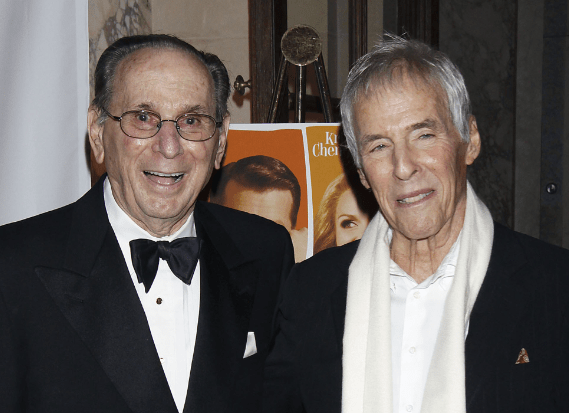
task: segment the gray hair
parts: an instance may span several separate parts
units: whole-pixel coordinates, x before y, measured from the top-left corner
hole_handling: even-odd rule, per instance
[[[358,168],[361,168],[361,159],[354,131],[354,107],[361,94],[367,94],[372,86],[387,87],[399,82],[404,74],[409,75],[412,79],[445,92],[446,96],[446,103],[451,120],[464,142],[469,142],[470,138],[469,122],[472,111],[470,100],[463,77],[458,69],[444,53],[435,50],[422,42],[404,39],[394,35],[388,35],[387,39],[377,44],[371,52],[361,57],[354,65],[350,71],[342,96],[340,106],[342,118],[342,125],[348,147]]]
[[[227,71],[224,65],[216,55],[200,51],[196,49],[188,43],[174,36],[163,34],[150,34],[124,37],[116,41],[103,52],[97,64],[94,75],[95,85],[95,96],[92,103],[100,112],[100,122],[106,120],[106,115],[102,109],[108,109],[113,93],[114,81],[119,64],[127,57],[136,51],[146,48],[165,49],[172,49],[181,51],[195,57],[205,66],[212,77],[214,84],[214,98],[216,106],[216,120],[220,123],[227,112],[227,106],[230,90],[230,83]]]

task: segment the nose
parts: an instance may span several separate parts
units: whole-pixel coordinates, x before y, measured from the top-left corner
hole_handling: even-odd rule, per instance
[[[159,131],[155,136],[157,139],[152,148],[157,152],[161,153],[166,159],[171,159],[183,153],[182,139],[177,130],[177,126],[175,120],[163,120]]]
[[[416,155],[406,145],[402,145],[395,148],[393,154],[393,173],[395,177],[403,181],[407,181],[416,173],[418,169],[416,161]]]

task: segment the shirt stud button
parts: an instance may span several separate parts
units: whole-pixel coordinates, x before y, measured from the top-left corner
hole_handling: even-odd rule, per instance
[[[163,300],[161,299],[163,298],[157,298],[156,302],[159,306],[161,304]]]

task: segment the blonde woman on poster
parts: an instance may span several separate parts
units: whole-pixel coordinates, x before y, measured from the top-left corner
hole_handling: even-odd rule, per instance
[[[333,180],[328,186],[321,201],[314,223],[314,254],[333,246],[340,246],[361,238],[373,214],[378,209],[373,203],[366,202],[365,198],[370,198],[364,194],[356,196],[344,173],[342,173]],[[367,206],[362,209],[359,204]]]

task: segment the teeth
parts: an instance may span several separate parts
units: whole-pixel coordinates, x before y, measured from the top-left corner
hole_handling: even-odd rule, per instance
[[[401,199],[396,201],[403,204],[411,204],[419,201],[429,195],[435,191],[429,191],[429,192],[422,194],[419,195],[414,197]]]
[[[169,174],[156,172],[150,171],[145,171],[144,173],[148,175],[152,175],[161,177],[174,178],[176,183],[177,182],[180,181],[184,175],[183,173],[175,173]]]

